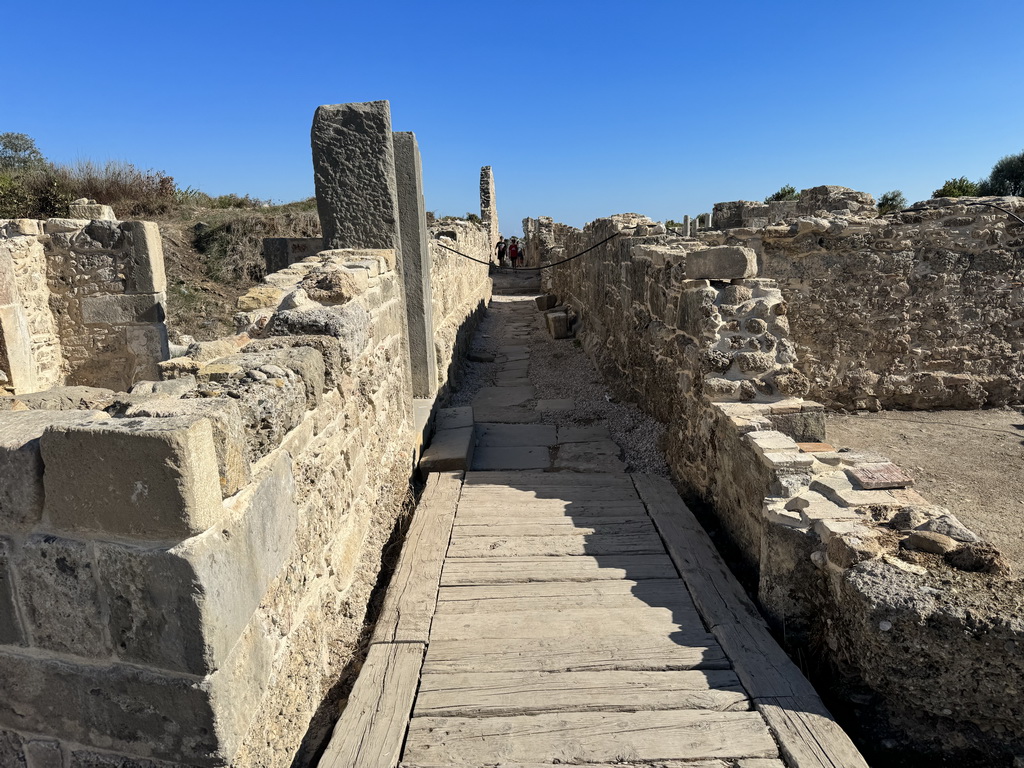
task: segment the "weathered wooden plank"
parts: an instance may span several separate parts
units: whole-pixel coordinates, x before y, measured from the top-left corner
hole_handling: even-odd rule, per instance
[[[427,642],[442,568],[451,532],[462,483],[462,472],[431,474],[415,511],[373,635],[372,642],[408,641]]]
[[[602,763],[587,763],[585,768],[787,768],[781,761],[768,759],[748,759],[728,763],[718,760],[692,762],[671,760],[665,761],[660,761],[653,767],[651,763],[619,762],[614,764]],[[398,768],[483,768],[479,762],[454,764],[449,762],[443,765],[407,762],[403,761]],[[501,768],[551,768],[551,763],[513,763],[501,762]]]
[[[585,581],[552,581],[523,583],[442,587],[438,593],[438,609],[447,604],[470,604],[497,599],[546,599],[570,596],[586,597],[631,596],[649,604],[664,604],[656,601],[666,599],[675,602],[681,598],[692,606],[684,581],[678,578],[645,580],[641,581],[622,578],[615,580]]]
[[[869,768],[867,763],[816,695],[811,700],[785,697],[768,697],[755,700],[755,706],[777,735],[781,750],[792,768]]]
[[[618,762],[614,764],[602,763],[587,763],[585,768],[788,768],[781,760],[768,758],[744,758],[736,761],[706,760],[695,761],[681,760],[660,760],[655,764],[647,762]],[[488,768],[477,762],[439,765],[435,764],[411,763],[402,761],[399,768]],[[551,763],[515,763],[501,762],[501,768],[551,768]]]
[[[625,579],[636,580],[678,578],[676,570],[667,554],[643,554],[639,555],[621,555],[558,557],[511,557],[451,558],[446,560],[441,579],[442,586],[559,581],[579,581]]]
[[[508,505],[475,506],[464,505],[459,509],[456,524],[474,524],[479,522],[542,519],[555,523],[563,520],[568,523],[576,519],[587,520],[596,517],[648,518],[647,512],[640,501],[609,504],[583,504],[559,502],[554,504]]]
[[[456,640],[433,639],[429,646],[423,672],[648,670],[729,669],[730,664],[714,637],[695,630],[685,642],[680,638],[668,643],[664,636],[646,636],[605,634],[562,638],[503,638]]]
[[[690,640],[704,637],[703,625],[696,628],[687,616],[687,626],[680,626],[670,609],[643,606],[623,609],[613,616],[601,609],[569,609],[554,611],[523,611],[504,614],[485,613],[477,614],[438,614],[431,626],[430,642],[441,640],[500,638],[571,638],[580,633],[588,635],[649,635],[659,637],[665,646],[673,641],[685,644]]]
[[[560,501],[568,503],[603,502],[616,502],[625,503],[637,500],[635,492],[625,488],[579,487],[581,488],[560,487],[520,489],[495,487],[490,489],[469,488],[466,492],[467,502],[473,504],[497,504],[501,503],[516,504],[525,504],[548,501]]]
[[[689,587],[694,600],[706,622],[712,627],[719,623],[746,620],[766,627],[764,620],[720,556],[704,530],[666,478],[635,474],[633,479],[653,521],[663,539],[670,556]]]
[[[702,709],[714,711],[745,711],[751,708],[750,701],[732,670],[688,671],[618,671],[553,673],[541,672],[513,672],[433,673],[422,675],[413,716],[501,716],[549,712],[621,711]]]
[[[570,518],[571,524],[550,524],[545,521],[523,521],[517,520],[483,524],[463,524],[455,527],[455,537],[474,536],[509,537],[528,536],[543,536],[612,534],[621,535],[654,533],[655,529],[649,517],[645,516],[641,518],[626,519],[620,518],[591,518],[586,522]]]
[[[663,553],[665,549],[658,535],[654,531],[644,534],[618,534],[566,535],[542,537],[532,536],[506,536],[502,537],[470,536],[454,538],[449,547],[448,558],[497,556],[507,557],[649,554]]]
[[[347,704],[338,721],[319,764],[320,768],[392,768],[398,763],[417,687],[424,649],[422,643],[372,644]]]
[[[415,717],[411,720],[404,757],[409,762],[460,763],[493,763],[498,755],[502,761],[582,763],[620,760],[624,756],[640,761],[686,758],[690,760],[709,758],[776,757],[778,751],[761,717],[755,712],[714,712],[686,710],[665,710],[627,713],[565,713],[502,717],[471,718]]]
[[[437,603],[436,616],[465,613],[501,613],[555,611],[578,609],[599,610],[618,613],[639,608],[664,608],[670,610],[676,623],[700,623],[699,614],[680,580],[658,588],[638,587],[633,591],[581,591],[564,588],[553,594],[540,591],[530,591],[516,595],[506,589],[487,594],[482,592],[478,598],[450,598]],[[582,586],[599,585],[651,584],[655,582],[588,582]],[[467,588],[444,588],[446,592],[459,591]],[[522,590],[530,585],[514,585]],[[552,583],[537,585],[544,587]]]
[[[795,711],[767,704],[769,713],[764,716],[787,752],[800,758],[793,768],[818,768],[822,766],[867,766],[853,744],[827,711],[814,689],[772,637],[764,621],[718,554],[706,533],[666,479],[634,474],[634,482],[665,542],[669,553],[687,584],[700,612],[730,659],[744,687],[755,700],[798,702],[814,717],[800,719],[790,714]]]
[[[544,487],[552,486],[585,487],[601,484],[610,487],[616,486],[627,488],[632,486],[627,477],[598,473],[578,473],[562,472],[489,470],[491,471],[474,471],[467,473],[466,480],[467,485],[480,486]]]

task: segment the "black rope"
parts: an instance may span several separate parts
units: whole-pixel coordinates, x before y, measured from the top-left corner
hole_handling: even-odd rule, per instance
[[[621,231],[617,231],[607,238],[595,244],[583,251],[572,256],[554,263],[538,267],[506,268],[498,266],[497,269],[519,272],[539,271],[566,263],[580,257],[604,244],[618,236],[624,233]],[[490,261],[483,261],[467,255],[440,242],[435,243],[443,248],[472,261],[494,267],[494,263]],[[623,229],[636,229],[640,224],[628,227],[623,227]]]
[[[1006,209],[991,203],[983,202],[971,202],[965,204],[968,206],[986,206],[994,208],[1003,212],[1014,218],[1024,224],[1024,219],[1023,219],[1012,212]]]

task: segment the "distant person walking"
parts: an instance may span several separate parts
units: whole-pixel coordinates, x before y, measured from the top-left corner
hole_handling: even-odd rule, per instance
[[[510,262],[513,269],[517,268],[519,253],[519,246],[516,237],[513,236],[508,246],[508,253]]]
[[[507,241],[502,237],[500,237],[496,247],[498,266],[503,266],[508,246]]]

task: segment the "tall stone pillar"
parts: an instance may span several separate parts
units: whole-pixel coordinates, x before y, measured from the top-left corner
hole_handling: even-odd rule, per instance
[[[437,390],[437,368],[432,311],[431,269],[422,181],[422,165],[415,134],[411,132],[396,132],[393,137],[398,196],[401,248],[400,263],[406,296],[406,308],[413,393],[413,398],[434,398]]]
[[[317,205],[323,231],[325,249],[363,248],[400,250],[399,213],[394,150],[389,103],[385,101],[320,106],[316,109],[311,132],[311,137]]]
[[[483,166],[480,173],[480,215],[489,232],[491,254],[493,258],[500,233],[496,206],[494,178],[491,166]]]
[[[317,204],[326,250],[351,249],[389,249],[395,252],[397,270],[404,275],[394,143],[391,127],[390,106],[387,101],[320,106],[316,110],[311,131],[311,139]],[[411,425],[415,423],[408,333],[401,333],[401,340],[405,385],[408,396],[407,416]],[[398,298],[402,305],[398,317],[406,316],[404,285]]]

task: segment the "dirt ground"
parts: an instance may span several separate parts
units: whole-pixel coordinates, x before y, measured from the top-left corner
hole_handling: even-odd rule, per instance
[[[835,446],[883,454],[914,477],[914,488],[933,503],[950,509],[964,524],[996,546],[1012,564],[1016,577],[1024,575],[1024,415],[1012,408],[975,411],[893,411],[852,414],[827,414],[826,439]]]

